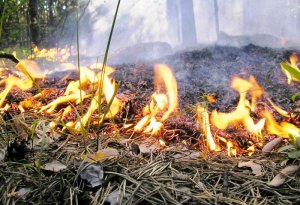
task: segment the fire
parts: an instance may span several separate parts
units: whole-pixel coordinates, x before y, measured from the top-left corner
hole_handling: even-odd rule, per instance
[[[28,57],[28,59],[40,58],[44,58],[49,61],[63,62],[67,60],[68,60],[71,55],[71,50],[69,47],[61,48],[57,48],[45,49],[45,48],[40,50],[38,47],[34,47],[33,50],[33,54]]]
[[[245,79],[238,77],[233,77],[230,87],[239,93],[239,100],[235,109],[231,112],[225,113],[213,110],[210,115],[207,106],[200,105],[196,105],[197,123],[205,139],[206,145],[210,151],[220,151],[222,146],[226,147],[227,156],[235,157],[240,153],[246,153],[250,156],[254,153],[257,147],[261,147],[262,137],[262,131],[264,127],[269,135],[277,135],[286,138],[300,138],[300,129],[296,126],[287,122],[282,122],[278,123],[270,110],[260,110],[258,119],[252,117],[257,110],[257,102],[265,94],[265,90],[259,85],[254,77],[250,75],[249,79]],[[44,90],[32,97],[24,100],[19,105],[20,112],[25,112],[26,109],[33,108],[40,113],[58,114],[58,107],[65,105],[59,113],[57,119],[65,124],[64,129],[71,129],[80,130],[89,123],[93,114],[99,109],[100,113],[97,116],[98,123],[106,119],[114,118],[120,110],[122,103],[116,96],[118,85],[110,76],[115,70],[111,67],[105,66],[102,71],[102,66],[97,65],[93,65],[89,67],[81,67],[80,70],[79,80],[71,81],[66,88],[64,94],[58,97],[48,104],[44,105],[37,100],[44,98],[46,90]],[[154,66],[154,81],[155,91],[151,96],[150,103],[143,108],[143,117],[137,122],[133,128],[135,132],[141,132],[150,134],[158,137],[158,142],[162,147],[166,147],[168,143],[163,139],[162,132],[164,127],[164,123],[177,108],[178,104],[177,82],[170,68],[164,64],[158,64]],[[36,84],[35,79],[45,78],[45,74],[34,61],[28,60],[22,60],[17,65],[15,75],[4,76],[0,82],[4,88],[0,94],[0,108],[4,105],[6,97],[13,88],[18,88],[22,90],[27,90],[31,88]],[[241,124],[251,135],[251,137],[244,147],[239,147],[240,142],[234,141],[236,134],[225,138],[214,133],[215,129],[225,130],[229,128],[239,128]],[[59,59],[64,60],[68,58],[70,53],[68,49],[59,49],[41,50],[35,48],[33,57],[40,57],[58,60]],[[89,107],[81,109],[81,112],[76,111],[79,116],[77,120],[71,121],[67,121],[69,113],[75,110],[78,106],[73,106],[72,103],[76,105],[83,103],[84,100],[90,101]],[[268,103],[281,115],[286,118],[294,116],[278,106],[267,97]],[[298,58],[295,54],[290,57],[290,65],[295,68],[299,69],[297,65]],[[216,103],[216,99],[214,95],[207,95],[205,100],[211,103]],[[292,78],[287,71],[285,73],[288,78],[288,83],[296,79]],[[4,108],[0,109],[0,112],[4,112],[11,107],[7,103]],[[68,64],[64,64],[65,68],[76,69],[74,65]],[[133,124],[125,124],[126,129],[132,129]],[[50,127],[53,128],[58,124],[53,122]],[[183,139],[182,144],[187,145],[187,142]]]
[[[300,129],[294,125],[290,123],[286,122],[281,122],[279,125],[276,121],[271,113],[272,112],[266,111],[263,112],[263,115],[266,119],[266,124],[268,133],[271,134],[277,135],[285,138],[298,137],[296,138],[300,137]]]
[[[216,144],[213,138],[213,136],[211,132],[209,120],[209,116],[208,112],[206,108],[199,105],[198,105],[196,109],[197,109],[197,121],[200,126],[200,128],[204,134],[206,138],[207,147],[208,147],[210,151],[218,151],[219,149],[219,148]]]
[[[2,107],[5,100],[11,89],[15,87],[17,87],[24,91],[29,89],[33,87],[34,81],[37,78],[42,78],[45,76],[44,75],[37,64],[33,61],[27,60],[22,60],[24,61],[20,61],[16,66],[16,70],[15,73],[21,77],[14,76],[16,75],[11,75],[6,78],[5,78],[0,81],[0,85],[5,85],[5,86],[4,90],[0,93],[0,107]]]
[[[171,113],[177,108],[178,104],[177,83],[175,78],[170,68],[166,65],[162,64],[154,65],[155,81],[155,87],[156,91],[154,93],[151,97],[151,101],[149,105],[148,105],[143,109],[144,117],[134,126],[134,131],[139,132],[150,133],[153,135],[157,135],[163,128],[163,122],[168,119]]]
[[[231,87],[239,92],[240,98],[236,109],[230,113],[222,113],[215,110],[213,111],[211,116],[212,124],[218,128],[223,130],[227,129],[230,125],[236,126],[241,124],[250,132],[256,136],[261,136],[261,132],[263,128],[265,123],[265,119],[261,119],[256,124],[252,118],[251,119],[250,112],[255,111],[256,107],[256,101],[264,92],[263,88],[258,85],[254,77],[250,76],[249,81],[236,77],[234,77],[232,81]],[[248,92],[251,96],[251,103],[247,100],[247,96]]]
[[[296,54],[292,54],[290,57],[290,66],[291,66],[296,69],[299,70],[298,63],[298,56]],[[283,71],[287,77],[287,80],[288,84],[291,84],[292,81],[297,81],[297,79],[292,77],[290,73],[284,69],[282,68]]]
[[[114,69],[106,65],[105,70],[98,73],[94,72],[93,70],[86,67],[81,67],[80,80],[75,81],[71,81],[67,87],[64,95],[59,97],[50,103],[44,106],[40,110],[40,112],[46,112],[50,114],[54,113],[58,105],[73,102],[77,104],[81,103],[84,99],[92,97],[89,109],[87,111],[78,122],[74,123],[69,123],[69,127],[75,127],[75,129],[79,130],[88,123],[89,120],[98,107],[101,102],[102,104],[105,100],[108,104],[112,99],[112,102],[105,118],[111,118],[115,116],[118,112],[120,108],[121,104],[119,100],[114,96],[115,90],[116,89],[115,82],[112,82],[108,75],[113,74]],[[63,111],[63,117],[69,113],[73,109],[69,106]],[[97,88],[95,94],[89,94],[88,90],[93,88]],[[91,66],[95,69],[99,69],[99,67]],[[105,116],[100,116],[101,119]],[[98,98],[100,95],[100,101]]]

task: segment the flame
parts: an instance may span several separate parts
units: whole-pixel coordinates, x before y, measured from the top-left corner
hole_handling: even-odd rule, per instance
[[[25,78],[27,79],[22,79],[14,76],[10,76],[6,79],[4,79],[0,81],[0,85],[5,84],[5,88],[0,94],[0,107],[2,107],[5,100],[8,94],[12,88],[17,87],[21,89],[22,90],[26,90],[30,89],[33,85],[33,83],[31,79]]]
[[[268,101],[275,110],[281,115],[285,117],[290,117],[289,113],[281,108],[281,107],[277,105],[269,98],[267,98]],[[293,116],[293,114],[290,115]]]
[[[171,113],[177,108],[178,104],[177,83],[175,78],[171,70],[167,65],[162,64],[158,64],[154,66],[155,80],[155,87],[156,91],[154,93],[151,97],[151,101],[150,104],[145,106],[143,110],[144,117],[134,126],[134,131],[139,132],[150,133],[153,135],[158,135],[163,128],[163,122],[168,119]]]
[[[264,92],[263,88],[258,85],[254,77],[250,76],[249,81],[236,77],[234,77],[232,81],[231,87],[239,92],[240,98],[236,109],[230,113],[222,113],[215,110],[212,113],[211,119],[214,126],[218,128],[223,130],[227,128],[232,125],[236,126],[239,124],[243,124],[245,128],[256,136],[261,136],[261,132],[263,128],[265,123],[265,119],[261,119],[256,124],[250,115],[250,111],[255,111],[256,107],[255,108],[256,101]],[[251,104],[246,98],[248,92],[251,96]]]
[[[227,150],[227,155],[233,157],[231,156],[236,156],[237,154],[237,149],[234,143],[230,140],[228,140],[222,137],[218,136],[218,139],[224,143],[226,144]]]
[[[251,146],[247,148],[248,154],[248,156],[252,156],[254,154],[255,150],[255,145],[251,145]]]
[[[227,141],[227,152],[228,156],[236,156],[237,154],[237,150],[234,145],[232,141]]]
[[[89,120],[98,107],[99,103],[103,103],[105,100],[108,104],[112,98],[112,102],[105,118],[111,118],[115,116],[119,111],[121,104],[119,100],[114,96],[115,90],[116,89],[115,82],[112,82],[108,76],[114,72],[114,69],[106,65],[104,72],[95,73],[93,70],[86,67],[81,67],[80,80],[75,81],[71,81],[68,85],[65,91],[64,95],[59,97],[50,103],[44,106],[40,110],[40,112],[46,112],[50,114],[54,113],[56,108],[61,104],[65,104],[67,103],[74,102],[77,104],[81,103],[84,99],[92,97],[89,109],[87,111],[78,122],[69,124],[68,127],[74,126],[76,130],[79,130],[88,123]],[[73,109],[71,107],[67,107],[63,113],[62,119]],[[97,88],[97,92],[93,95],[88,93],[88,89]],[[94,69],[99,69],[99,66],[92,65],[91,67]],[[100,93],[100,100],[97,99]],[[100,118],[104,117],[103,114]],[[101,78],[102,80],[103,83],[101,83]]]
[[[32,88],[33,84],[35,78],[43,78],[44,76],[43,72],[40,69],[38,65],[34,61],[26,60],[21,60],[16,66],[17,71],[19,71],[18,75],[21,77],[17,77],[13,75],[11,75],[4,79],[0,81],[0,85],[6,84],[4,89],[0,94],[0,107],[2,107],[5,100],[7,96],[11,89],[15,87],[17,87],[24,91],[29,89]]]
[[[286,122],[281,122],[279,125],[276,121],[270,111],[265,110],[263,113],[263,115],[266,119],[266,125],[268,133],[271,134],[277,135],[285,138],[296,137],[300,137],[300,129],[294,125],[290,123]]]
[[[45,49],[45,48],[40,50],[39,48],[35,46],[33,49],[33,54],[28,57],[28,59],[40,58],[44,58],[49,61],[56,61],[62,62],[68,60],[71,55],[71,50],[69,47],[61,48],[57,48]]]
[[[207,147],[212,151],[218,151],[219,149],[215,142],[213,138],[213,136],[211,132],[209,121],[209,115],[206,108],[199,105],[197,105],[197,121],[200,126],[200,127],[206,138]]]
[[[296,54],[292,54],[290,57],[290,66],[291,66],[300,71],[298,65],[297,66],[298,60],[298,56]],[[282,69],[283,71],[287,77],[287,83],[290,84],[291,84],[292,81],[298,81],[297,79],[292,77],[290,73],[283,68]]]

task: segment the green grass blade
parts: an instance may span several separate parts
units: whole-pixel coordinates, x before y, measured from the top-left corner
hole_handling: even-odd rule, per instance
[[[293,67],[288,64],[284,63],[282,63],[280,64],[282,68],[290,73],[292,77],[293,77],[299,81],[300,81],[300,71],[297,69]]]

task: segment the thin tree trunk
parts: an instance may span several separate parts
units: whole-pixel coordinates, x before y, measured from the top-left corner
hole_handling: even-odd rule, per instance
[[[219,11],[218,4],[218,0],[214,0],[214,11],[215,21],[216,37],[218,43],[220,30],[219,27]]]
[[[31,41],[34,45],[38,46],[40,42],[40,34],[38,20],[38,0],[29,0],[28,4],[30,20],[30,27]]]

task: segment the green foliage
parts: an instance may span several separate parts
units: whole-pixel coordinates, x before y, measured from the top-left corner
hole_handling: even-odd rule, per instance
[[[294,159],[296,159],[300,158],[300,150],[294,150],[289,152],[288,153],[288,157]]]
[[[291,97],[294,102],[298,96],[299,97],[300,97],[300,91],[296,93]]]
[[[298,79],[296,80],[300,81],[300,71],[297,69],[293,67],[288,64],[284,63],[281,63],[281,67],[285,70],[289,72],[293,78]]]

